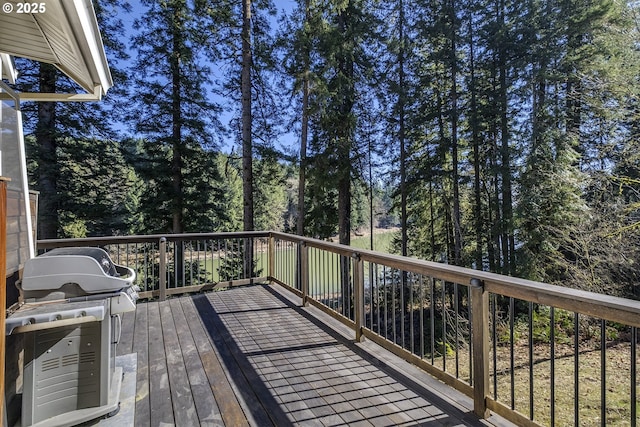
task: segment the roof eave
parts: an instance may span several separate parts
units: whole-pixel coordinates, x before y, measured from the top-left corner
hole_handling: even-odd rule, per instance
[[[73,80],[88,93],[84,100],[97,100],[107,93],[113,84],[94,9],[91,0],[47,0],[46,9],[40,13],[24,14],[16,15],[18,8],[14,6],[14,12],[0,14],[0,53],[28,58],[54,65]],[[60,94],[63,100],[69,100],[70,94]],[[9,3],[18,4],[19,0],[8,0]],[[22,99],[33,98],[33,96],[21,96]]]

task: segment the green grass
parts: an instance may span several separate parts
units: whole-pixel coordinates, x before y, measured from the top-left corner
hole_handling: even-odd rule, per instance
[[[339,268],[339,264],[336,256],[330,254],[327,258],[310,259],[310,285],[313,293],[313,286],[319,286],[320,281],[327,282],[337,282]],[[276,267],[277,273],[283,274],[282,280],[288,283],[293,283],[296,255],[294,249],[279,249],[277,255],[277,260]],[[395,234],[392,230],[386,231],[374,233],[374,250],[381,252],[388,252],[391,247],[392,241]],[[219,258],[208,258],[200,262],[206,271],[208,280],[215,283],[220,281],[219,270],[222,260]],[[268,257],[266,252],[258,252],[255,259],[256,267],[262,277],[267,274],[268,262]],[[352,239],[351,246],[355,248],[364,249],[370,249],[370,240],[369,236],[363,236]],[[322,290],[323,293],[330,293],[336,291],[335,287],[324,284],[326,285]],[[325,251],[318,251],[319,254]]]
[[[392,229],[388,231],[380,232],[374,234],[374,250],[380,252],[389,252],[392,245],[392,241],[396,234]],[[370,249],[370,238],[367,234],[367,236],[353,238],[351,242],[351,246],[362,249]]]
[[[201,262],[205,269],[209,275],[209,280],[215,283],[220,281],[219,269],[223,260],[219,258],[209,258],[205,261]],[[260,276],[266,276],[268,267],[268,257],[266,253],[258,253],[254,260],[256,266],[255,267],[258,272]],[[291,253],[290,257],[293,255],[293,251],[286,251]]]

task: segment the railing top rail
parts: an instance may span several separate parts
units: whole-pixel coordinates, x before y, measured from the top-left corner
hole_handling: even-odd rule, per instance
[[[554,307],[632,326],[640,327],[640,301],[638,301],[528,280],[467,268],[377,252],[365,249],[361,249],[301,236],[290,235],[285,233],[273,232],[276,237],[294,242],[302,242],[309,247],[315,247],[347,256],[357,255],[365,261],[384,265],[394,268],[468,286],[473,279],[480,280],[486,291],[504,296]]]
[[[270,236],[270,233],[265,231],[246,231],[244,232],[227,232],[205,233],[162,234],[146,235],[93,237],[70,239],[53,239],[37,240],[37,249],[50,249],[59,247],[82,246],[114,244],[141,243],[149,243],[158,242],[162,237],[169,241],[216,239],[243,238],[251,237],[254,238],[265,238]]]

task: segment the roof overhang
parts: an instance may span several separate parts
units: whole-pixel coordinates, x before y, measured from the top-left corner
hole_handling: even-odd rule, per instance
[[[50,0],[40,3],[32,3],[15,0],[3,0],[3,9],[0,13],[0,60],[11,62],[7,55],[27,58],[54,65],[86,91],[86,94],[60,94],[18,93],[22,101],[76,101],[99,100],[113,84],[94,10],[91,0]],[[3,71],[3,77],[11,81],[11,77]],[[1,70],[12,70],[8,67],[1,66]]]

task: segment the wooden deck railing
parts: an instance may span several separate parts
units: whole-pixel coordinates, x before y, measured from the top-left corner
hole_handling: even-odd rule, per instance
[[[492,411],[521,425],[637,425],[637,329],[640,325],[640,302],[514,278],[485,272],[359,249],[318,240],[276,232],[248,232],[124,237],[39,241],[38,248],[42,250],[63,246],[104,246],[116,261],[138,270],[142,297],[163,299],[170,295],[256,282],[274,282],[286,287],[301,297],[304,305],[313,305],[352,328],[355,340],[370,339],[473,398],[475,414],[485,418]]]

